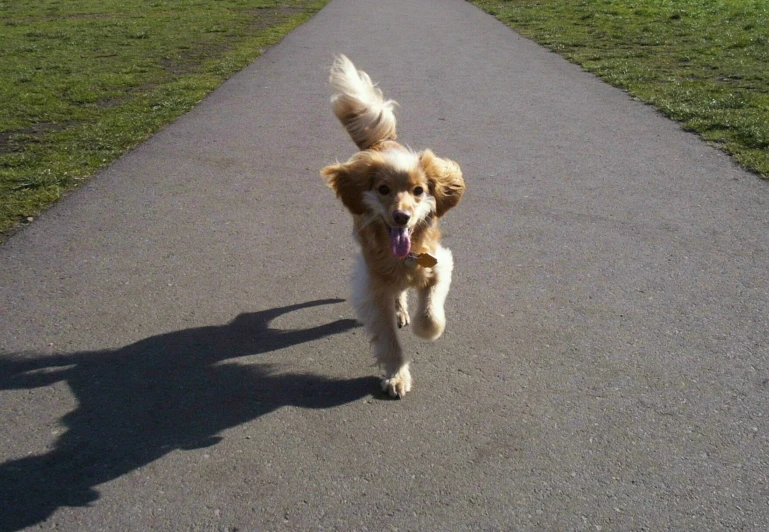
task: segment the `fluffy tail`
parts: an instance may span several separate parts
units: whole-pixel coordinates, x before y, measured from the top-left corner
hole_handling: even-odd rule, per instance
[[[385,100],[381,90],[376,87],[365,72],[357,70],[353,63],[344,55],[338,55],[335,60],[330,72],[330,82],[334,90],[331,100],[334,113],[344,126],[352,139],[361,150],[367,149],[380,141],[396,139],[396,122],[392,107],[397,103],[392,100]]]

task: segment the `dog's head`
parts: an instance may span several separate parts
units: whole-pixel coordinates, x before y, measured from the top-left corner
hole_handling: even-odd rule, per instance
[[[438,158],[431,150],[415,153],[402,148],[393,148],[382,151],[366,150],[358,153],[345,163],[328,166],[321,171],[327,182],[351,213],[365,217],[372,222],[381,219],[388,227],[393,253],[401,258],[407,255],[410,247],[410,236],[415,227],[432,217],[440,217],[459,203],[465,187],[460,168],[454,161]]]

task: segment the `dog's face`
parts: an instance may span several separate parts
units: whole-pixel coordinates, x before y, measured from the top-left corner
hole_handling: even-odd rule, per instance
[[[347,163],[328,166],[321,173],[343,203],[354,215],[366,216],[367,224],[381,219],[389,229],[392,252],[401,259],[408,254],[411,234],[416,227],[432,216],[440,217],[459,202],[465,187],[459,166],[452,161],[438,158],[429,149],[417,154],[404,149],[390,149],[383,151],[366,150],[355,155]]]
[[[391,228],[412,228],[435,211],[435,198],[430,195],[428,179],[415,154],[392,150],[382,153],[383,161],[371,168],[371,182],[370,189],[363,192],[363,204],[369,212],[380,215]]]

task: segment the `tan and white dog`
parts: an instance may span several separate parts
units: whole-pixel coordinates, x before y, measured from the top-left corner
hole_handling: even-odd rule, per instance
[[[330,82],[335,92],[331,99],[334,112],[360,150],[346,162],[325,167],[320,173],[353,216],[354,235],[362,251],[353,276],[353,303],[358,317],[370,335],[376,358],[386,373],[381,386],[390,396],[401,398],[411,390],[412,382],[408,361],[398,340],[397,329],[410,323],[407,305],[407,290],[413,287],[417,291],[418,307],[413,317],[413,330],[418,336],[432,340],[441,336],[445,327],[444,305],[451,282],[453,259],[450,250],[441,246],[438,219],[459,203],[465,189],[461,170],[454,161],[437,157],[430,149],[416,153],[396,142],[396,121],[393,112],[394,101],[385,99],[366,73],[358,70],[347,57],[339,55],[331,68]]]

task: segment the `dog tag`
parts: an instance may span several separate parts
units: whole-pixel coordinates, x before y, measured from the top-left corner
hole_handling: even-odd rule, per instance
[[[437,258],[432,255],[428,253],[422,253],[415,256],[415,262],[419,265],[423,267],[430,268],[434,267],[438,262]]]

